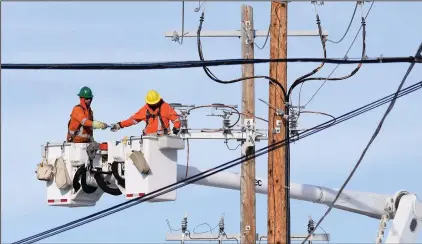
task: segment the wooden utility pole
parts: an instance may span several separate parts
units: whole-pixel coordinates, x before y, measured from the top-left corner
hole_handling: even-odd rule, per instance
[[[255,179],[255,159],[251,159],[241,165],[241,229],[241,243],[251,244],[256,242],[256,210]],[[253,14],[253,7],[246,5],[241,5],[241,40],[242,58],[247,59],[254,59],[254,37]],[[254,119],[255,111],[255,90],[254,79],[242,80],[242,114],[242,125],[244,120],[245,119]],[[244,64],[242,67],[242,77],[254,77],[254,64]],[[251,147],[245,152],[242,146],[242,155],[253,155],[255,152],[255,147]]]
[[[268,239],[268,243],[274,244],[289,243],[290,241],[287,231],[286,191],[285,182],[285,158],[286,152],[284,147],[281,147],[268,153]],[[287,2],[273,2],[271,4],[270,44],[270,59],[283,58],[287,58]],[[286,121],[283,120],[281,116],[276,115],[276,111],[270,105],[268,117],[269,121],[268,126],[268,143],[269,145],[286,139],[285,126]],[[280,62],[278,63],[270,63],[270,77],[278,81],[287,90],[287,62]],[[270,82],[269,87],[269,104],[279,109],[286,111],[285,103],[283,93],[280,87]]]

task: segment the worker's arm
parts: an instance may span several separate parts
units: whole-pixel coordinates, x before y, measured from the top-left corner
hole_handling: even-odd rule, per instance
[[[136,124],[140,122],[145,120],[146,118],[146,108],[144,107],[142,107],[139,111],[134,114],[129,118],[125,120],[121,121],[118,123],[120,127],[121,128],[128,127]]]
[[[108,125],[105,123],[99,121],[93,120],[95,121],[89,120],[87,116],[86,117],[82,108],[78,106],[76,106],[73,110],[71,115],[73,119],[74,119],[80,123],[83,124],[81,125],[87,127],[91,127],[94,129],[106,129]]]

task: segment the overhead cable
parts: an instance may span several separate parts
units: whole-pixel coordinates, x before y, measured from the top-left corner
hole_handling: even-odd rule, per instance
[[[364,149],[358,161],[341,187],[333,201],[329,206],[327,210],[320,220],[316,223],[315,230],[320,225],[325,218],[331,211],[335,203],[350,180],[353,176],[357,169],[360,165],[367,151],[379,133],[387,116],[388,116],[394,106],[399,93],[407,78],[414,66],[413,62],[409,67],[397,89],[397,90],[392,99],[388,107],[378,125],[367,145]],[[421,56],[422,50],[422,43],[421,43],[415,55],[416,56]],[[312,235],[314,231],[311,231],[302,243],[304,244],[308,238]]]
[[[348,32],[351,26],[351,23],[352,25],[356,12],[358,4],[359,6],[360,0],[358,0],[356,3],[353,13],[348,26],[343,36],[340,40],[336,41],[333,41],[329,39],[327,39],[327,41],[332,43],[337,44],[339,43],[344,39]]]
[[[319,32],[319,35],[321,42],[322,45],[324,58],[328,57],[327,56],[327,54],[326,47],[325,38],[322,33],[322,30],[321,23],[317,8],[317,4],[316,2],[312,3],[314,4],[316,19],[317,24]],[[299,81],[304,79],[316,73],[321,70],[322,67],[324,66],[325,62],[322,62],[319,66],[309,73],[298,78],[297,78],[293,84],[298,83]],[[298,100],[298,109],[299,113],[296,119],[296,123],[299,119],[301,110],[300,105],[300,101],[302,88],[304,83],[301,83],[301,86],[299,91]]]
[[[365,20],[362,16],[362,25],[363,29],[362,36],[362,53],[361,60],[357,63],[359,63],[357,67],[348,75],[341,77],[332,78],[320,77],[302,78],[302,77],[298,79],[291,85],[287,94],[288,94],[289,97],[294,88],[298,85],[307,81],[314,80],[342,80],[347,79],[353,76],[359,70],[363,63],[367,63],[365,62],[366,44],[366,27],[365,29],[366,24]]]
[[[208,67],[204,65],[202,67],[207,76],[214,81],[218,83],[224,84],[228,84],[235,83],[245,80],[257,78],[263,78],[268,80],[276,85],[278,85],[282,91],[284,97],[286,96],[286,92],[283,86],[276,80],[270,77],[266,76],[260,76],[246,77],[230,80],[225,81],[218,78],[214,75]],[[202,26],[204,19],[204,12],[202,12],[200,19],[198,28],[197,33],[197,45],[199,57],[202,63],[203,61],[204,63],[204,58],[202,50],[201,38],[200,33],[201,35]],[[246,60],[253,60],[251,59],[243,59]],[[244,31],[246,30],[241,30]]]
[[[162,62],[140,63],[49,63],[39,64],[11,63],[1,64],[1,69],[26,69],[65,70],[141,70],[164,69],[195,68],[207,66],[220,66],[262,63],[285,62],[291,63],[298,62],[321,62],[337,64],[349,64],[364,63],[371,64],[394,63],[422,63],[422,59],[411,56],[407,57],[381,57],[363,60],[358,59],[356,60],[350,59],[346,60],[342,59],[329,58],[325,59],[321,58],[302,58],[268,59],[225,59],[201,61],[178,61]]]
[[[328,78],[332,77],[331,76],[337,69],[340,65],[341,64],[337,64],[336,66],[320,86],[314,93],[308,101],[308,102],[305,103],[304,107],[306,107],[314,98],[318,93],[322,87],[326,84]],[[345,54],[344,57],[348,57],[347,56],[354,44],[360,32],[363,27],[363,25],[361,25],[353,40]],[[365,17],[363,18],[366,20],[374,4],[374,2],[372,2],[368,11]],[[299,99],[299,103],[300,105],[300,101]]]
[[[287,140],[284,140],[260,149],[253,155],[245,155],[243,156],[197,174],[184,179],[180,181],[162,188],[155,190],[141,197],[135,198],[98,212],[54,228],[15,242],[12,244],[28,243],[32,243],[77,227],[120,211],[146,201],[150,200],[156,197],[193,183],[197,181],[242,163],[260,156],[285,145]],[[354,110],[328,121],[300,133],[294,138],[289,138],[289,141],[294,142],[321,131],[335,125],[343,122],[380,106],[396,98],[402,97],[422,88],[422,81],[417,83],[404,89],[399,92],[380,99]]]

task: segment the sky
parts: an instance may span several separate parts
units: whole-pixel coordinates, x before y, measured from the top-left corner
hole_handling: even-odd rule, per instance
[[[69,116],[73,106],[79,101],[76,95],[81,87],[86,85],[92,88],[95,98],[92,105],[97,119],[110,124],[127,118],[143,106],[146,92],[155,88],[167,102],[201,105],[215,103],[236,104],[240,106],[241,83],[223,85],[210,80],[201,68],[135,71],[7,70],[1,71],[1,111],[2,121],[1,140],[1,243],[10,243],[68,222],[125,201],[123,196],[104,195],[95,207],[71,209],[47,206],[45,182],[38,181],[34,172],[41,159],[41,145],[47,142],[62,142],[65,138]],[[37,2],[2,2],[1,23],[1,63],[136,62],[191,60],[199,60],[195,38],[185,38],[182,46],[164,37],[165,31],[181,30],[181,2]],[[205,222],[212,226],[217,225],[221,215],[225,215],[226,233],[238,233],[240,226],[240,191],[191,185],[178,190],[177,201],[164,203],[144,203],[96,221],[43,240],[40,243],[165,243],[165,233],[170,232],[165,219],[177,230],[184,215],[188,213],[189,229]],[[420,117],[421,90],[398,100],[379,134],[346,189],[389,194],[405,190],[421,195],[420,173],[422,169]],[[338,188],[343,184],[373,133],[388,105],[375,110],[297,142],[291,146],[291,182]],[[394,92],[410,64],[364,64],[357,74],[347,80],[327,82],[306,109],[328,113],[337,116]],[[375,2],[367,20],[367,56],[373,58],[383,56],[413,56],[422,40],[422,27],[416,20],[422,8],[422,2]],[[206,2],[203,30],[236,30],[240,28],[240,4],[245,3],[253,7],[255,29],[267,30],[270,19],[270,2]],[[332,243],[369,243],[375,241],[379,220],[334,209],[321,225],[330,234]],[[190,142],[190,165],[205,169],[215,166],[240,156],[240,150],[230,151],[222,141],[197,141]],[[340,39],[348,26],[355,2],[325,2],[324,6],[318,6],[322,26],[332,40]],[[291,200],[291,234],[305,234],[309,215],[316,221],[326,212],[327,206]],[[204,59],[241,58],[241,48],[238,38],[202,38]],[[309,2],[293,2],[288,7],[288,30],[313,30],[317,29],[314,6]],[[322,48],[318,37],[288,37],[288,57],[322,57]],[[359,28],[362,11],[358,8],[355,19],[347,35],[340,44],[327,43],[327,55],[331,58],[342,58]],[[190,115],[189,124],[196,128],[219,128],[221,119],[206,116],[208,109]],[[117,140],[129,135],[139,135],[144,123],[113,133],[109,131],[94,131],[98,141]],[[268,100],[268,82],[256,79],[256,116],[267,117],[269,108],[257,98]],[[267,199],[266,195],[257,195],[256,206],[257,233],[266,235]],[[185,7],[185,29],[196,32],[201,12],[194,12],[198,2],[186,2]],[[319,63],[288,63],[288,83],[317,67]],[[219,79],[233,79],[241,76],[241,66],[210,67]],[[303,114],[298,127],[308,128],[324,121],[327,117]],[[307,101],[318,88],[322,82],[310,81],[304,85],[301,93],[302,103]],[[267,156],[262,156],[256,159],[256,176],[267,178]],[[405,83],[405,87],[421,81],[422,67],[417,64]],[[360,35],[347,57],[359,59],[362,47],[362,40]],[[341,65],[333,76],[347,75],[356,65]],[[255,75],[268,75],[269,64],[256,64]],[[269,44],[262,50],[255,48],[255,58],[269,58]],[[336,65],[326,64],[317,76],[327,76]],[[186,150],[179,152],[178,164],[186,164]],[[293,92],[293,102],[298,100],[299,88]],[[258,121],[258,128],[267,129],[266,124]],[[261,45],[266,38],[256,38],[257,45]],[[364,15],[368,10],[370,2],[363,5]],[[268,145],[265,141],[257,144],[258,149]],[[240,172],[240,167],[234,167],[229,172]],[[200,226],[195,231],[207,231],[206,227]],[[237,142],[229,142],[230,147],[235,147]]]

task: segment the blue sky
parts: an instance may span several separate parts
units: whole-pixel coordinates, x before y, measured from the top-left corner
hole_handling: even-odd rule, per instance
[[[201,68],[192,69],[140,71],[82,71],[8,70],[2,71],[2,148],[1,160],[2,208],[2,242],[12,242],[125,201],[123,197],[104,196],[96,207],[73,209],[47,207],[45,183],[37,181],[34,171],[41,158],[40,145],[46,142],[61,142],[65,139],[67,121],[72,108],[78,101],[76,94],[82,86],[89,85],[96,96],[93,105],[97,119],[110,123],[125,119],[141,107],[148,89],[157,89],[166,101],[200,105],[213,103],[240,104],[240,84],[223,85],[215,83],[207,77]],[[2,3],[2,63],[85,62],[138,62],[198,59],[195,38],[185,39],[182,47],[164,36],[165,32],[181,28],[181,3],[175,2],[75,2],[11,3]],[[168,231],[167,218],[176,230],[182,217],[188,212],[190,229],[205,221],[214,227],[224,212],[227,233],[239,233],[240,193],[236,191],[197,186],[189,186],[178,190],[178,201],[167,203],[143,204],[42,241],[42,243],[106,243],[165,242],[165,235]],[[420,148],[421,137],[419,105],[422,101],[420,91],[398,100],[382,130],[346,189],[393,194],[402,189],[422,195],[419,177],[422,170]],[[313,184],[336,188],[341,186],[370,138],[387,105],[291,145],[291,180],[297,183]],[[367,64],[354,76],[347,80],[327,83],[306,109],[338,115],[394,92],[409,64]],[[376,2],[367,20],[367,53],[368,57],[387,56],[412,56],[422,40],[422,26],[416,21],[422,7],[421,2]],[[332,242],[374,242],[379,221],[339,210],[333,210],[321,226],[331,234]],[[226,30],[239,29],[241,2],[207,2],[203,30]],[[191,145],[190,164],[202,168],[208,168],[238,157],[241,151],[228,151],[222,141],[193,141]],[[318,9],[324,30],[328,31],[331,39],[338,40],[344,33],[354,8],[354,2],[327,2]],[[204,38],[202,42],[205,59],[240,58],[239,40],[235,38]],[[292,200],[292,234],[306,233],[307,215],[318,221],[327,208],[323,206]],[[289,30],[315,30],[316,26],[313,5],[307,2],[289,4]],[[322,57],[321,45],[317,37],[289,37],[288,57]],[[361,12],[358,8],[357,16],[346,38],[339,44],[327,44],[328,57],[343,57],[360,25]],[[266,30],[270,19],[270,2],[248,2],[254,7],[255,29]],[[267,118],[268,109],[258,98],[268,100],[267,81],[256,80],[256,115]],[[257,195],[257,233],[266,234],[267,196]],[[205,117],[207,110],[193,114],[189,122],[194,128],[220,127],[220,119]],[[96,131],[97,140],[117,140],[127,135],[138,135],[144,124],[113,133],[106,131]],[[193,11],[198,3],[188,2],[185,6],[185,29],[196,31],[200,14]],[[319,64],[314,63],[288,64],[289,85],[296,78],[310,71]],[[220,79],[238,78],[241,74],[241,66],[211,67]],[[309,127],[321,122],[327,118],[311,115],[301,115],[300,127]],[[307,101],[321,83],[311,80],[302,90],[303,101]],[[419,82],[422,75],[422,66],[416,65],[404,86]],[[267,157],[257,159],[257,176],[266,177]],[[361,51],[360,35],[348,56],[358,58]],[[255,65],[255,75],[268,75],[268,64]],[[334,75],[342,75],[351,71],[355,65],[339,66]],[[262,50],[256,49],[255,58],[269,57],[269,44]],[[327,76],[336,65],[326,64],[318,76]],[[185,164],[186,151],[179,153],[179,164]],[[260,37],[256,42],[260,45],[266,40]],[[267,142],[259,142],[258,148],[266,146]],[[365,2],[364,14],[371,4]],[[292,97],[297,101],[298,88]],[[240,172],[238,166],[229,171]],[[266,124],[258,123],[260,128],[266,128]]]

